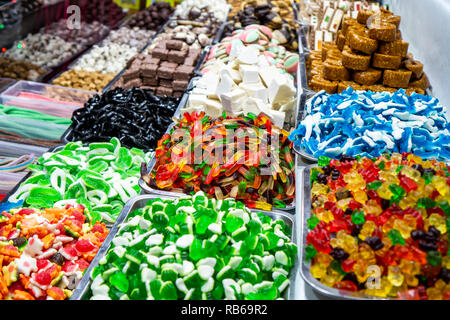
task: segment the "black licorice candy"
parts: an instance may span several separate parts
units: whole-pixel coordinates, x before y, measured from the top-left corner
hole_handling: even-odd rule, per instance
[[[73,127],[72,141],[95,142],[109,141],[113,137],[118,138],[124,146],[130,148],[134,147],[149,151],[154,150],[159,140],[172,122],[172,117],[176,110],[180,99],[167,97],[158,97],[153,94],[151,90],[138,88],[124,89],[120,87],[107,91],[100,95],[97,94],[88,101],[83,108],[75,110],[72,117]]]

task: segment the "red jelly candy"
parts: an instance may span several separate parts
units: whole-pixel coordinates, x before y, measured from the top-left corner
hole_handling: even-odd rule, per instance
[[[42,269],[46,267],[50,262],[47,260],[42,259],[38,259],[36,263],[38,269]]]
[[[45,286],[50,285],[52,278],[51,279],[51,274],[49,270],[41,270],[36,274],[35,279],[38,284]]]
[[[89,263],[83,259],[80,259],[74,262],[77,264],[78,264],[80,272],[81,271],[83,271],[89,267]]]
[[[398,175],[400,182],[400,186],[405,189],[407,193],[412,192],[410,191],[417,190],[418,188],[418,186],[415,182],[415,181],[401,174]]]
[[[356,262],[355,260],[345,260],[341,262],[341,266],[343,270],[343,271],[348,272],[352,271],[352,269]]]
[[[95,249],[96,247],[88,240],[82,239],[77,242],[75,246],[76,250],[80,252],[89,252]]]
[[[336,282],[334,286],[335,288],[340,290],[351,291],[355,292],[358,291],[356,284],[351,281],[346,280],[344,281]]]

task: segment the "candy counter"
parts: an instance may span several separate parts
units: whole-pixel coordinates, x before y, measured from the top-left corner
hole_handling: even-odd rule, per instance
[[[305,300],[328,299],[369,300],[450,300],[450,249],[448,244],[450,223],[450,125],[446,114],[449,104],[432,61],[432,52],[424,52],[420,34],[409,26],[418,17],[395,1],[349,1],[287,0],[235,1],[185,0],[173,7],[166,1],[154,2],[138,12],[123,10],[112,1],[79,1],[82,29],[69,29],[67,16],[49,22],[1,54],[0,111],[0,300]],[[25,17],[39,10],[39,6],[28,0],[21,9]],[[60,68],[54,68],[67,58],[53,47],[77,58]],[[38,83],[51,71],[51,84]]]

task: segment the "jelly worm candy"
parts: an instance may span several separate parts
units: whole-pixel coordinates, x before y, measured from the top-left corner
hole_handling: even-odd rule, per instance
[[[183,118],[177,121],[170,133],[163,136],[156,149],[156,164],[148,176],[144,171],[143,179],[152,187],[163,190],[191,194],[201,190],[210,196],[220,200],[230,197],[244,202],[247,207],[270,211],[272,207],[285,208],[293,203],[295,189],[294,162],[292,156],[292,145],[288,138],[288,132],[273,125],[270,119],[264,113],[257,116],[250,114],[240,117],[221,117],[217,119],[212,119],[203,112],[199,114],[195,113],[185,113]],[[201,141],[181,139],[174,132],[198,132]],[[250,132],[242,145],[234,139],[240,140],[239,133]],[[195,158],[197,154],[201,156],[201,160],[188,163],[190,159]],[[173,155],[178,155],[186,161],[174,161]],[[277,153],[278,157],[272,155],[268,148]],[[251,132],[256,132],[254,137]],[[231,129],[232,135],[228,134]]]

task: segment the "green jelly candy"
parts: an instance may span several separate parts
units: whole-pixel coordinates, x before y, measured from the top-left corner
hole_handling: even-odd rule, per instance
[[[132,165],[132,160],[133,160],[129,150],[127,148],[121,147],[119,150],[119,154],[117,159],[114,162],[115,167],[119,169],[124,170],[129,169]]]
[[[424,181],[425,179],[425,184],[427,185],[432,183],[433,173],[429,172],[425,172],[422,177],[423,177]]]
[[[213,299],[218,300],[222,300],[224,297],[224,289],[222,285],[220,284],[216,286],[212,292],[212,295]]]
[[[197,261],[203,258],[204,256],[202,245],[202,243],[199,239],[195,238],[192,243],[189,250],[189,256],[193,261]]]
[[[406,195],[406,191],[400,186],[395,184],[391,184],[389,187],[389,189],[393,194],[393,196],[391,198],[391,203],[397,203]]]
[[[358,224],[365,223],[365,217],[363,212],[358,210],[357,210],[353,212],[351,216],[352,221],[354,224]]]
[[[346,273],[342,268],[341,264],[338,261],[334,260],[333,260],[330,265],[332,269],[333,269],[339,273],[340,275],[344,275],[345,277]]]
[[[439,251],[428,251],[427,254],[427,260],[429,263],[431,265],[435,267],[441,266],[442,261],[442,257]]]
[[[160,289],[160,296],[161,300],[177,300],[177,291],[175,286],[172,282],[168,281],[163,283]]]
[[[213,224],[213,220],[212,218],[208,216],[202,215],[198,220],[196,224],[195,225],[195,230],[197,234],[201,235],[205,234],[208,229],[208,227],[212,222]]]
[[[163,284],[161,280],[157,279],[156,279],[150,282],[150,289],[151,293],[155,300],[161,300],[160,295],[160,290]]]
[[[312,215],[307,221],[308,225],[308,229],[313,230],[320,222],[319,218],[316,215]]]
[[[118,273],[113,274],[109,279],[110,284],[115,287],[119,290],[124,293],[128,293],[127,292],[129,288],[129,282],[126,275],[125,274],[121,272],[116,272]]]
[[[367,189],[370,190],[376,190],[380,188],[383,182],[378,180],[376,181],[374,181],[368,184],[367,185]]]
[[[32,189],[31,189],[29,197],[26,199],[26,203],[31,206],[39,207],[39,208],[43,207],[48,208],[52,207],[55,202],[62,200],[62,196],[59,192],[52,188],[42,187],[37,187]]]
[[[236,217],[232,215],[228,215],[225,220],[225,228],[227,232],[231,234],[235,231],[243,226],[244,222],[244,220],[238,217]]]
[[[417,205],[419,208],[423,208],[427,209],[434,208],[436,206],[436,202],[433,199],[429,198],[420,198],[417,203]]]
[[[329,165],[330,163],[331,158],[322,156],[321,155],[318,159],[318,166],[321,167],[325,167]]]
[[[238,277],[246,282],[253,284],[256,284],[257,282],[257,277],[258,279],[257,273],[249,268],[245,268],[243,269],[238,271],[237,273]]]
[[[278,298],[278,289],[274,286],[269,286],[271,287],[267,287],[260,289],[255,293],[250,293],[244,297],[247,299],[250,300],[274,300]]]
[[[381,161],[378,165],[378,166],[380,170],[384,170],[385,166],[385,162],[383,161]]]
[[[318,252],[311,243],[305,249],[305,257],[306,261],[310,261],[312,259],[316,256]]]
[[[92,189],[96,190],[100,190],[106,193],[107,195],[110,191],[110,185],[101,178],[94,176],[90,176],[86,175],[81,178],[86,185],[87,186]]]
[[[447,217],[450,217],[450,206],[448,202],[444,201],[443,201],[439,203],[440,208],[443,210]],[[450,228],[447,228],[447,230],[450,230]]]
[[[392,229],[389,233],[389,237],[391,240],[393,245],[400,244],[400,245],[404,245],[405,243],[405,241],[401,234],[398,230],[394,229]]]

